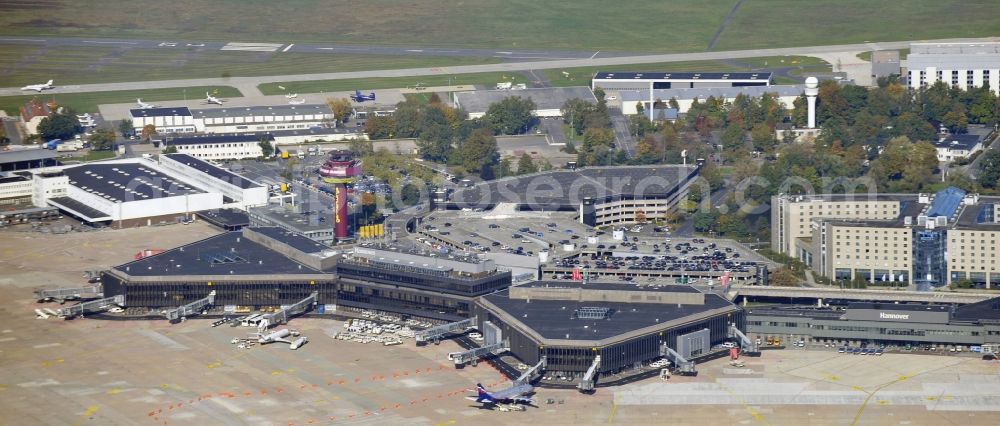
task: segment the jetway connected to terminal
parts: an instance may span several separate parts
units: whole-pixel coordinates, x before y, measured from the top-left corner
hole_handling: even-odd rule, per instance
[[[259,325],[260,330],[265,330],[272,326],[286,323],[290,317],[305,312],[317,302],[318,292],[313,292],[311,295],[302,300],[273,313],[265,314]]]
[[[541,377],[546,365],[548,359],[543,355],[537,364],[529,368],[516,379],[512,382],[515,386],[525,384],[529,384]]]
[[[166,317],[171,322],[176,322],[191,315],[196,314],[203,308],[214,304],[216,292],[214,290],[209,293],[207,297],[179,307],[178,308],[166,311]]]
[[[580,391],[585,392],[593,391],[596,380],[597,371],[601,364],[601,355],[596,355],[591,365],[577,386]]]
[[[462,368],[465,364],[470,363],[474,366],[477,365],[479,358],[488,355],[508,351],[510,346],[508,341],[502,341],[497,343],[491,344],[477,348],[472,349],[462,352],[453,353],[448,355],[455,364],[456,368]]]
[[[757,342],[750,339],[735,326],[735,324],[731,324],[728,328],[728,337],[731,339],[738,339],[743,353],[748,356],[760,356],[759,344]]]
[[[125,306],[125,299],[124,295],[117,295],[117,296],[90,301],[84,302],[68,307],[59,309],[58,312],[59,316],[66,319],[70,319],[83,314],[102,311],[110,308],[113,305]]]
[[[84,298],[87,296],[94,297],[103,297],[103,291],[102,286],[98,284],[74,288],[44,289],[35,291],[36,300],[40,302],[54,300],[63,303],[68,300],[76,300]]]
[[[425,344],[432,340],[436,345],[446,335],[465,332],[469,329],[474,328],[477,320],[477,316],[473,316],[467,319],[437,326],[415,332],[415,340],[417,345]]]
[[[662,344],[660,350],[660,355],[667,358],[669,360],[675,365],[679,374],[686,375],[696,375],[697,371],[695,367],[695,363],[686,359],[679,353],[665,344]]]

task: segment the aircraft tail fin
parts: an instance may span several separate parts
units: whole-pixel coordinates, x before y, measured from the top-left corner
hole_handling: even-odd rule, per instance
[[[53,84],[54,80],[49,80],[46,84],[51,86]]]

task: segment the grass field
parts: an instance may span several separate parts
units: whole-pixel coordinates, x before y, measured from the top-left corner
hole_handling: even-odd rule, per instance
[[[139,80],[158,80],[188,78],[316,73],[321,72],[339,72],[378,69],[484,64],[499,62],[497,58],[434,57],[251,52],[220,51],[191,48],[166,49],[162,50],[94,47],[90,48],[54,48],[40,49],[36,46],[4,46],[0,58],[0,87],[18,86],[37,83],[41,80],[54,79],[59,85],[98,83]]]
[[[507,81],[514,83],[530,83],[523,75],[514,73],[476,73],[472,74],[460,74],[389,78],[325,80],[267,83],[257,86],[264,95],[275,95],[289,92],[300,93],[315,93],[360,90],[368,90],[409,87],[420,84],[426,87],[454,85],[486,85],[492,87],[498,82]],[[285,90],[279,89],[278,86],[284,86]]]
[[[835,1],[770,0],[744,2],[721,36],[715,50],[719,50],[854,43],[869,41],[911,40],[962,37],[988,37],[1000,34],[1000,21],[997,17],[997,2],[993,0],[918,0],[896,1],[847,0]]]
[[[103,160],[116,157],[115,151],[107,151],[90,151],[85,154],[77,156],[71,156],[60,159],[60,161],[75,161],[86,162]]]
[[[735,0],[635,0],[618,5],[601,1],[545,2],[522,0],[464,0],[457,2],[433,0],[373,0],[362,2],[343,0],[288,0],[280,2],[257,0],[177,0],[169,2],[146,0],[65,1],[53,0],[19,1],[1,0],[0,34],[159,39],[166,41],[265,41],[286,43],[316,41],[394,45],[680,52],[705,50]],[[848,0],[833,2],[789,0],[744,1],[717,42],[716,50],[932,38],[989,36],[1000,33],[995,0],[911,0],[899,2]]]
[[[141,98],[146,102],[153,102],[201,98],[206,91],[217,91],[216,96],[224,98],[242,97],[241,93],[233,87],[222,86],[198,87],[138,90],[61,94],[47,94],[5,97],[0,97],[0,110],[6,111],[7,115],[17,115],[18,107],[34,97],[46,100],[53,100],[59,105],[68,107],[78,112],[97,112],[97,106],[102,104],[135,102],[136,98]]]

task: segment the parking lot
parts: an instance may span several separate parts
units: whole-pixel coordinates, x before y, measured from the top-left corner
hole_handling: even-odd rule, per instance
[[[572,244],[578,246],[586,242],[586,237],[593,232],[591,228],[572,219],[573,213],[558,213],[519,215],[514,220],[501,212],[490,212],[436,211],[427,216],[419,229],[424,233],[466,249],[472,252],[503,252],[533,256],[544,250],[551,250],[553,256],[563,254],[563,244]],[[574,247],[571,251],[579,250]]]

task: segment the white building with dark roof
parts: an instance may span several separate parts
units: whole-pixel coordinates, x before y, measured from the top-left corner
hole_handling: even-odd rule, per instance
[[[303,129],[322,126],[334,120],[335,116],[326,104],[304,104],[302,105],[288,105],[199,109],[192,112],[194,121],[198,124],[198,131],[208,133],[258,132]]]
[[[158,159],[126,159],[32,170],[32,203],[38,206],[52,206],[86,223],[123,227],[146,226],[161,222],[172,223],[200,211],[228,208],[244,209],[249,206],[267,204],[267,187],[184,154],[161,155]]]
[[[796,98],[802,95],[804,91],[804,85],[776,85],[770,86],[709,87],[658,89],[654,90],[651,97],[649,90],[625,90],[619,91],[623,114],[632,115],[637,113],[639,105],[643,105],[643,110],[649,113],[651,100],[659,106],[661,102],[664,106],[672,99],[676,99],[678,104],[678,113],[683,114],[687,112],[696,99],[701,103],[710,97],[730,102],[734,101],[737,96],[759,97],[765,93],[775,95],[785,108],[791,109]]]
[[[190,110],[186,107],[177,107],[173,108],[129,109],[129,117],[132,121],[133,128],[136,133],[141,132],[144,127],[151,124],[155,127],[157,132],[161,134],[172,133],[188,133],[200,131]]]
[[[960,158],[968,158],[983,149],[983,135],[971,134],[948,134],[940,137],[939,140],[933,143],[937,152],[937,157],[940,162],[950,162]]]
[[[178,153],[185,154],[201,159],[215,160],[257,158],[262,157],[264,153],[259,143],[264,139],[274,144],[274,137],[269,134],[250,134],[212,135],[206,135],[168,138],[165,143],[176,148]]]

